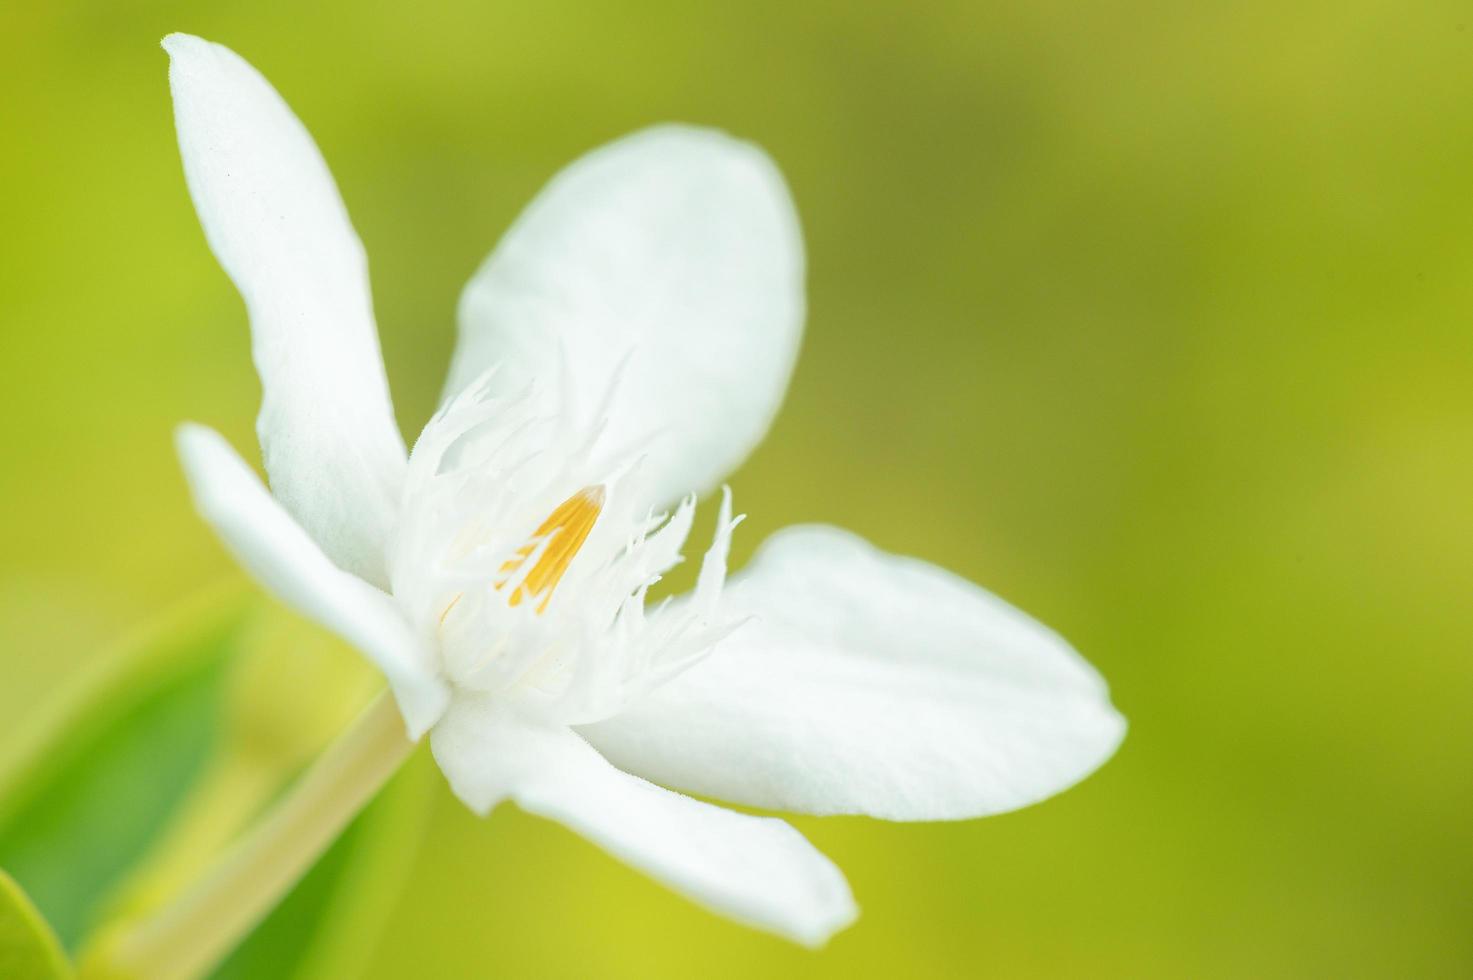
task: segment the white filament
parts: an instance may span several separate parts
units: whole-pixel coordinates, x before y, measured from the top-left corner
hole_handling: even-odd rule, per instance
[[[491,394],[491,371],[443,405],[427,425],[410,456],[399,529],[388,556],[392,590],[413,625],[440,654],[440,670],[455,686],[514,699],[521,709],[566,724],[583,724],[612,716],[704,656],[735,624],[720,619],[719,603],[731,533],[742,518],[732,519],[729,490],[724,493],[715,537],[703,560],[695,591],[688,600],[645,611],[647,591],[679,561],[693,522],[695,499],[689,496],[669,515],[639,512],[638,457],[629,451],[612,457],[596,454],[597,436],[569,427],[570,411],[538,416],[533,391],[502,397]],[[535,566],[548,542],[531,536],[553,510],[581,488],[603,485],[606,501],[586,541],[568,566],[544,612],[534,601],[511,606],[507,599]]]

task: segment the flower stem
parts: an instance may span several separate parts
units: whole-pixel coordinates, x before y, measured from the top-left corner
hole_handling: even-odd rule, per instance
[[[208,973],[276,905],[407,758],[414,747],[405,734],[403,721],[391,696],[385,693],[369,705],[341,737],[331,745],[266,817],[220,857],[218,863],[173,902],[144,919],[125,922],[106,933],[82,960],[82,978],[146,978],[150,980],[193,980]]]

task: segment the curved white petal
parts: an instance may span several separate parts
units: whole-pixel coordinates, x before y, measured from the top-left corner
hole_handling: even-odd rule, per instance
[[[416,640],[392,598],[367,583],[335,566],[292,518],[276,502],[251,469],[217,432],[197,424],[180,426],[175,440],[197,508],[244,567],[279,599],[354,645],[383,671],[395,695],[411,739],[417,739],[443,714],[448,698],[446,688],[433,672],[428,654]]]
[[[404,446],[394,419],[372,313],[365,257],[329,171],[307,131],[265,79],[229,49],[183,34],[166,37],[178,139],[189,189],[210,246],[246,302],[251,322],[254,360],[264,388],[257,428],[273,493],[339,566],[381,586],[386,584],[383,550],[396,513],[405,460]]]
[[[843,874],[788,824],[778,819],[739,814],[674,793],[615,769],[570,729],[533,725],[485,697],[458,696],[431,735],[433,754],[459,797],[481,815],[508,797],[526,810],[560,822],[714,912],[808,945],[818,945],[852,921],[857,911]]]
[[[830,527],[792,527],[772,537],[730,587],[726,609],[755,618],[722,642],[713,654],[616,719],[579,729],[612,763],[662,784],[749,805],[823,814],[860,813],[896,820],[959,819],[1011,810],[1061,791],[1094,770],[1114,752],[1126,729],[1099,675],[1056,634],[986,591],[933,565],[880,552],[856,536]]]
[[[759,148],[713,130],[667,125],[639,132],[590,153],[561,172],[531,204],[468,284],[460,303],[460,337],[446,389],[447,399],[497,363],[497,390],[514,391],[536,381],[549,412],[566,396],[578,424],[589,430],[601,416],[606,394],[615,381],[601,447],[611,452],[641,446],[657,434],[641,471],[656,504],[710,488],[739,463],[764,435],[786,388],[799,344],[804,310],[802,242],[794,207],[777,168]]]

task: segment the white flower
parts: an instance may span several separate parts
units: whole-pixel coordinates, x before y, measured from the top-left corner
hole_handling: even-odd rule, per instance
[[[506,799],[567,825],[711,909],[808,944],[819,944],[856,915],[844,876],[786,823],[697,802],[679,789],[763,808],[908,820],[963,819],[1027,806],[1078,781],[1112,754],[1125,730],[1100,677],[1054,633],[977,587],[923,562],[890,556],[833,527],[796,527],[776,534],[725,588],[729,493],[692,595],[646,610],[645,590],[681,557],[698,492],[716,485],[762,437],[787,385],[803,325],[803,256],[796,216],[780,175],[761,150],[710,130],[668,126],[641,132],[590,154],[556,177],[471,280],[460,305],[459,342],[442,406],[406,458],[381,365],[363,253],[328,170],[307,132],[261,75],[227,49],[186,35],[165,39],[185,174],[210,245],[246,300],[264,399],[257,426],[271,491],[214,431],[187,424],[178,445],[198,507],[245,566],[278,597],[355,645],[385,673],[413,739],[429,730],[434,754],[456,793],[480,814]]]

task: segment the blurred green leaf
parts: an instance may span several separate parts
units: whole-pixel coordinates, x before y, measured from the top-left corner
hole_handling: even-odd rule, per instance
[[[94,929],[117,917],[140,913],[169,899],[272,801],[372,694],[379,684],[361,660],[314,628],[232,585],[192,602],[109,658],[104,670],[65,691],[0,762],[0,858],[49,918],[62,946],[75,952]],[[430,772],[421,761],[405,767],[221,969],[220,977],[344,977],[359,972],[368,950],[358,937],[372,933],[387,915],[416,848],[427,808]]]
[[[212,752],[162,833],[101,912],[106,920],[137,917],[168,901],[197,877],[344,728],[382,685],[382,679],[362,657],[325,632],[274,604],[266,604],[244,624],[226,677]]]
[[[14,880],[0,870],[0,976],[8,980],[58,980],[71,976],[71,970],[55,936],[46,922]]]
[[[103,900],[156,838],[207,761],[216,737],[224,666],[237,646],[248,601],[237,587],[197,600],[111,657],[103,672],[62,693],[43,721],[29,728],[26,740],[0,762],[0,860],[36,903],[65,947],[74,951],[90,927]]]
[[[246,980],[259,977],[301,980],[338,980],[359,975],[373,948],[364,938],[377,935],[387,919],[417,851],[428,816],[435,771],[422,751],[397,774],[371,805],[362,812],[287,897],[212,976],[214,980]]]

